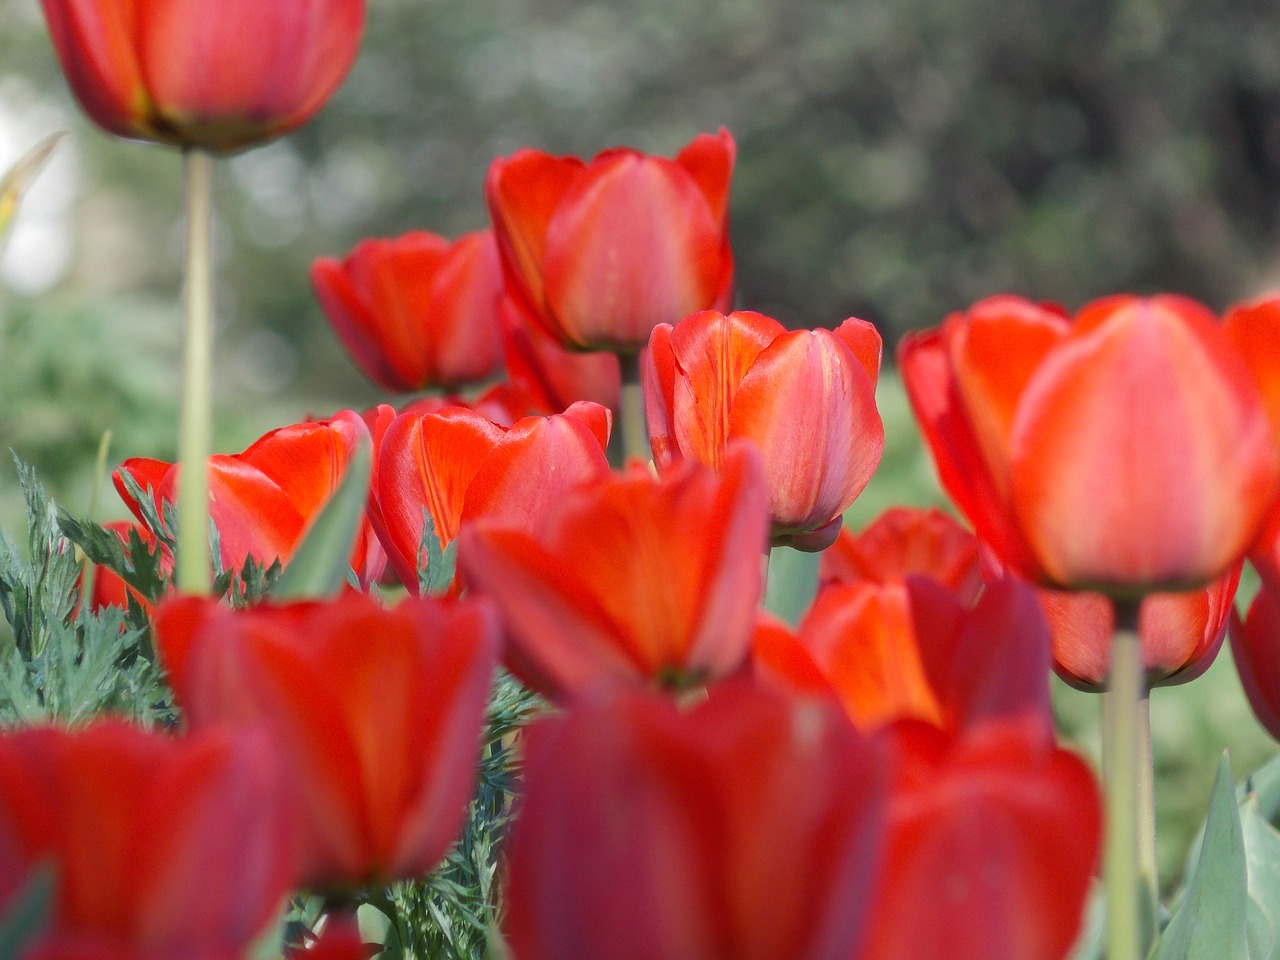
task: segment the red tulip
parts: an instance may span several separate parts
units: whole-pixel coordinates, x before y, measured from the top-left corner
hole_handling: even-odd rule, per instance
[[[672,160],[622,148],[602,152],[587,164],[575,157],[556,157],[529,149],[492,161],[486,181],[486,195],[510,288],[548,333],[569,348],[633,353],[643,348],[657,323],[673,323],[693,311],[710,308],[726,309],[732,297],[732,263],[727,226],[728,195],[736,148],[727,130],[715,135],[701,134]]]
[[[487,606],[475,603],[409,599],[389,611],[364,595],[349,593],[331,601],[259,606],[236,612],[208,599],[184,597],[164,602],[156,615],[157,647],[185,716],[194,730],[225,721],[252,721],[264,725],[276,739],[295,790],[294,813],[300,840],[299,884],[312,888],[343,889],[415,877],[431,871],[457,836],[475,783],[475,767],[497,640],[496,622]]]
[[[983,583],[981,557],[977,538],[948,515],[935,508],[893,507],[883,513],[857,535],[843,528],[835,543],[821,555],[820,580],[825,583],[867,580],[881,583],[913,576],[926,576],[946,586],[968,607],[976,600]]]
[[[866,581],[823,588],[797,630],[797,640],[831,684],[854,723],[866,730],[904,718],[918,719],[956,732],[993,718],[1020,718],[1052,741],[1053,723],[1048,690],[1049,636],[1034,590],[1009,578],[989,585],[973,609],[966,608],[955,595],[936,582],[915,578],[878,584]]]
[[[1224,639],[1242,566],[1237,563],[1228,575],[1192,592],[1151,594],[1141,602],[1138,627],[1147,686],[1175,685],[1191,681],[1204,673],[1213,662]],[[1104,688],[1114,624],[1114,606],[1099,594],[1042,590],[1038,593],[1051,630],[1055,671],[1063,681],[1080,690],[1097,691]]]
[[[1012,569],[1037,581],[1122,595],[1189,588],[1222,576],[1250,545],[1274,499],[1280,466],[1263,400],[1242,359],[1212,315],[1200,305],[1180,297],[1113,297],[1088,304],[1072,323],[1053,310],[1008,295],[982,301],[965,313],[950,316],[941,328],[905,338],[899,355],[904,382],[947,490],[973,522],[980,538]]]
[[[1100,845],[1101,812],[1097,786],[1083,761],[1015,725],[991,724],[959,740],[918,724],[893,729],[891,740],[897,745],[897,769],[890,795],[885,854],[869,907],[870,933],[854,960],[1063,960],[1077,937]]]
[[[365,0],[202,0],[198,4],[168,0],[41,0],[52,40],[68,82],[85,112],[102,128],[119,136],[227,153],[280,135],[307,121],[337,89],[355,59],[363,27]]]
[[[686,710],[651,694],[629,694],[537,722],[528,732],[524,795],[510,842],[505,931],[517,960],[700,960],[723,957],[738,960],[812,960],[850,957],[864,923],[882,827],[882,754],[855,733],[835,710],[738,683],[714,689],[708,702]]]
[[[428,516],[442,545],[454,541],[463,522],[486,516],[507,517],[525,525],[572,487],[609,474],[606,452],[610,420],[608,410],[586,402],[572,405],[563,415],[524,418],[506,430],[477,413],[463,407],[447,407],[430,414],[402,414],[391,423],[383,437],[373,489],[377,502],[369,513],[391,563],[405,585],[416,592],[421,561],[419,554]]]
[[[761,588],[761,554],[767,538],[758,455],[744,446],[730,455],[721,476],[692,462],[660,478],[638,462],[626,472],[571,489],[549,505],[534,528],[498,518],[462,530],[459,561],[469,584],[498,602],[509,633],[507,666],[531,686],[552,698],[567,699],[597,685],[643,685],[660,682],[680,687],[722,678],[741,668],[747,655]]]
[[[430,387],[453,387],[486,379],[501,369],[503,357],[498,312],[503,290],[500,261],[491,230],[470,233],[451,243],[439,235],[418,231],[392,239],[371,239],[361,242],[343,262],[329,257],[317,259],[311,267],[312,284],[331,324],[358,365],[373,381],[392,391],[414,391]]]
[[[0,914],[14,890],[13,870],[20,876],[39,860],[50,859],[57,875],[51,925],[38,938],[35,956],[127,958],[134,960],[240,958],[276,915],[292,877],[291,825],[285,814],[275,755],[262,735],[214,729],[188,738],[168,738],[114,721],[104,721],[72,733],[50,728],[20,730],[0,736],[0,881]]]
[[[1265,581],[1251,603],[1244,620],[1233,609],[1229,632],[1232,654],[1244,691],[1261,725],[1276,739],[1280,739],[1280,599],[1273,588]]]
[[[514,297],[505,296],[500,311],[506,367],[512,382],[527,393],[535,409],[542,413],[559,413],[578,400],[592,401],[616,412],[620,405],[620,364],[617,355],[607,352],[583,353],[566,350],[532,320]]]
[[[247,556],[264,565],[278,558],[286,565],[316,517],[343,478],[346,465],[357,444],[369,437],[369,430],[360,416],[352,411],[341,411],[329,420],[300,423],[269,432],[240,454],[209,457],[210,513],[218,531],[223,569],[240,569]],[[144,520],[141,509],[126,490],[120,473],[129,473],[144,491],[150,487],[158,512],[176,499],[178,465],[156,460],[135,457],[122,463],[113,477],[118,492],[140,520]],[[366,585],[380,573],[380,552],[370,549],[369,536],[359,536],[350,563]]]
[[[878,465],[883,447],[883,426],[874,399],[882,340],[871,324],[851,318],[835,330],[787,331],[777,321],[757,313],[737,312],[728,316],[707,310],[671,326],[663,323],[654,330],[644,369],[646,408],[655,462],[662,469],[681,459],[694,459],[718,468],[731,441],[744,437],[757,445],[763,454],[770,501],[773,542],[818,551],[830,545],[839,533],[841,513],[858,497]]]

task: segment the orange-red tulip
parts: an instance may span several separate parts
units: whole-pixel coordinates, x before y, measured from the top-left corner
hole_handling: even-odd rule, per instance
[[[504,929],[516,960],[708,960],[824,960],[850,957],[864,924],[882,828],[884,756],[829,707],[732,682],[712,691],[709,701],[687,711],[652,694],[630,694],[538,722],[528,731],[525,790],[511,840]]]
[[[503,293],[501,266],[491,230],[469,233],[452,243],[438,235],[418,230],[396,238],[363,240],[343,261],[322,257],[313,263],[310,274],[318,298],[333,327],[355,361],[372,380],[391,391],[413,391],[431,387],[453,387],[484,380],[499,370],[503,361],[498,309]]]
[[[1053,723],[1049,700],[1049,635],[1033,589],[1010,578],[989,585],[972,610],[940,584],[920,577],[877,584],[869,581],[833,585],[823,589],[798,627],[796,638],[829,681],[852,720],[863,730],[911,717],[957,732],[993,718],[1019,718],[1051,740]]]
[[[415,877],[431,871],[457,836],[475,783],[477,755],[497,643],[497,622],[486,604],[412,598],[389,610],[361,594],[347,593],[332,601],[258,606],[237,612],[206,598],[177,598],[161,604],[156,617],[157,646],[183,712],[194,730],[225,721],[253,721],[266,727],[277,741],[295,793],[294,815],[299,835],[298,883],[312,888],[343,889]]]
[[[356,57],[363,28],[365,0],[143,0],[41,0],[52,40],[68,82],[85,112],[106,131],[124,137],[225,152],[279,136],[308,120],[336,90]]]
[[[569,348],[637,353],[647,344],[651,330],[659,323],[673,323],[691,312],[709,308],[726,309],[732,297],[732,261],[728,232],[728,197],[736,147],[727,130],[698,136],[672,160],[621,147],[603,152],[587,163],[576,157],[555,157],[529,148],[493,161],[486,180],[486,194],[510,289],[550,335]]]
[[[505,296],[500,311],[505,361],[508,375],[513,383],[527,393],[535,410],[541,413],[559,413],[578,400],[592,401],[616,412],[620,405],[620,363],[617,355],[607,352],[584,353],[567,350],[533,321],[515,297]]]
[[[498,602],[508,630],[507,665],[530,686],[553,698],[566,699],[600,685],[644,685],[660,682],[679,687],[723,678],[741,667],[747,655],[761,588],[761,557],[768,535],[758,454],[745,445],[731,453],[720,476],[700,464],[688,463],[660,478],[638,462],[624,473],[579,486],[548,506],[537,525],[514,525],[500,518],[474,524],[462,531],[459,560],[469,585]]]
[[[1257,718],[1264,728],[1276,739],[1280,739],[1280,599],[1270,584],[1265,581],[1252,601],[1244,620],[1233,611],[1229,630],[1232,654],[1243,688]]]
[[[964,605],[972,605],[981,590],[983,581],[981,557],[977,538],[947,514],[935,508],[892,507],[884,512],[857,535],[844,528],[831,548],[823,552],[820,563],[820,579],[822,583],[868,581],[882,583],[914,576],[925,576],[947,586]]]
[[[1138,628],[1147,687],[1186,683],[1202,675],[1214,661],[1227,632],[1227,625],[1242,566],[1237,563],[1226,576],[1192,592],[1150,594],[1141,603]],[[1099,594],[1040,590],[1040,601],[1049,623],[1055,669],[1061,679],[1079,690],[1100,691],[1105,684],[1114,620],[1113,604]]]
[[[433,414],[401,414],[387,428],[380,447],[377,473],[372,486],[376,501],[369,514],[397,574],[411,591],[417,591],[421,544],[428,519],[443,546],[455,540],[463,523],[483,517],[504,517],[525,526],[575,485],[607,476],[609,469],[605,452],[611,420],[609,412],[595,404],[580,401],[558,416],[523,418],[507,430],[466,407],[446,407]]]
[[[241,956],[277,913],[292,879],[293,852],[277,759],[266,736],[216,729],[186,738],[165,737],[111,720],[72,733],[52,728],[27,729],[0,735],[0,911],[27,869],[44,858],[52,862],[57,875],[50,927],[39,936],[40,957],[90,956],[136,960],[223,960]]]
[[[360,441],[368,442],[369,429],[361,417],[352,411],[342,411],[327,420],[299,423],[269,432],[240,454],[209,457],[210,513],[219,535],[223,569],[240,569],[247,556],[264,565],[278,558],[286,565],[305,536],[311,524],[343,478],[348,461]],[[113,477],[118,492],[139,519],[144,519],[139,506],[129,494],[120,475],[127,472],[145,492],[150,487],[158,512],[176,500],[178,465],[146,458],[132,458],[122,463]],[[379,576],[384,558],[375,546],[371,530],[365,528],[358,537],[349,562],[365,584]]]
[[[694,459],[718,468],[730,441],[747,438],[763,453],[769,495],[773,542],[818,551],[830,545],[839,533],[841,514],[863,490],[878,465],[883,448],[883,426],[874,400],[882,342],[873,325],[851,317],[835,330],[788,331],[774,319],[752,312],[718,313],[704,310],[672,326],[663,323],[654,330],[644,368],[646,410],[655,463],[662,469],[682,459]]]
[[[1100,845],[1102,810],[1093,776],[1081,760],[1022,727],[996,723],[954,740],[938,730],[914,724],[894,728],[889,739],[897,745],[897,769],[890,792],[885,855],[874,883],[867,942],[851,956],[861,960],[1064,960],[1077,936]]]
[[[934,330],[905,337],[899,355],[907,390],[947,490],[973,522],[980,538],[1010,567],[1029,578],[1066,587],[1130,596],[1155,590],[1187,589],[1222,576],[1251,544],[1275,498],[1280,461],[1260,391],[1240,355],[1212,314],[1195,302],[1177,297],[1113,297],[1088,304],[1071,323],[1060,313],[1014,296],[986,299]]]

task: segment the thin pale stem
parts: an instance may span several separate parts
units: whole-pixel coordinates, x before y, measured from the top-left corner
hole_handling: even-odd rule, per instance
[[[626,461],[636,458],[647,461],[651,458],[640,375],[640,354],[620,354],[621,376],[621,406],[620,415],[624,457]]]
[[[1138,602],[1115,601],[1116,629],[1112,642],[1103,714],[1103,758],[1106,793],[1107,826],[1104,863],[1107,898],[1107,960],[1136,960],[1145,955],[1147,943],[1153,933],[1156,882],[1154,820],[1148,702],[1138,624]]]
[[[97,516],[100,497],[100,490],[105,478],[106,466],[113,432],[109,429],[102,434],[95,459],[93,479],[86,518],[91,521]],[[80,611],[87,611],[92,598],[96,573],[96,566],[86,559],[81,579],[80,602]]]
[[[184,153],[186,231],[185,310],[182,395],[178,444],[179,462],[177,513],[180,542],[176,560],[176,584],[181,593],[208,594],[212,585],[210,560],[207,461],[210,452],[212,427],[211,373],[212,359],[212,198],[214,157],[200,149],[187,149]]]

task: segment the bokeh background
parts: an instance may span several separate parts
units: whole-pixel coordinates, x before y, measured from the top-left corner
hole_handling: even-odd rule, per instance
[[[890,350],[898,337],[990,293],[1013,291],[1075,307],[1107,292],[1181,291],[1219,309],[1280,284],[1280,11],[1269,0],[672,0],[369,0],[367,38],[348,82],[315,121],[290,137],[220,164],[218,188],[218,449],[239,451],[269,427],[382,399],[343,355],[312,297],[306,270],[314,256],[342,254],[363,237],[428,228],[451,236],[486,224],[482,185],[489,160],[524,146],[585,156],[617,143],[670,155],[700,131],[726,126],[739,142],[731,212],[740,304],[796,325],[832,325],[853,314],[876,322]],[[110,140],[81,119],[58,72],[36,0],[0,0],[0,170],[53,129],[71,131],[28,199],[0,266],[0,443],[34,465],[59,502],[82,513],[93,495],[92,455],[104,430],[113,430],[112,457],[174,455],[181,241],[179,160],[171,150]],[[1166,877],[1204,805],[1216,752],[1229,744],[1242,771],[1274,750],[1252,721],[1225,656],[1204,681],[1154,697]],[[891,369],[881,390],[890,447],[879,477],[853,513],[857,523],[891,501],[941,502]],[[1091,747],[1094,701],[1062,694],[1063,719]],[[20,524],[20,498],[10,470],[0,465],[0,527]],[[102,516],[123,514],[104,485]]]

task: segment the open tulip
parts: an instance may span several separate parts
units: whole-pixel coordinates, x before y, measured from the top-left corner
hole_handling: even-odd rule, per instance
[[[1252,543],[1275,497],[1280,466],[1262,396],[1243,360],[1209,310],[1186,298],[1115,296],[1086,305],[1072,322],[1056,311],[1010,295],[984,300],[936,329],[904,338],[899,361],[909,395],[945,487],[973,523],[980,538],[1014,571],[1042,582],[1130,597],[1157,590],[1188,589],[1222,576]]]
[[[343,410],[328,420],[299,423],[269,432],[240,454],[211,456],[208,460],[211,516],[218,531],[223,569],[240,569],[247,556],[264,565],[278,558],[287,565],[314,520],[345,475],[346,466],[358,443],[369,443],[369,429],[359,414]],[[118,492],[141,521],[146,518],[122,481],[121,473],[128,473],[144,491],[150,489],[158,512],[174,502],[178,483],[178,465],[145,457],[123,461],[113,478]],[[350,560],[363,584],[377,578],[385,561],[366,522],[357,538]]]
[[[412,391],[432,387],[452,387],[486,379],[502,367],[502,347],[498,312],[503,290],[501,267],[492,232],[486,230],[467,234],[453,243],[435,234],[418,230],[393,239],[364,239],[342,262],[332,258],[318,258],[311,267],[312,284],[329,320],[352,357],[372,380],[391,391]]]
[[[293,812],[299,835],[298,881],[305,886],[333,891],[411,878],[429,872],[446,852],[461,827],[475,781],[475,767],[497,643],[496,620],[485,603],[410,598],[391,610],[363,595],[348,592],[331,601],[258,606],[236,611],[204,598],[179,597],[161,604],[156,619],[156,643],[181,707],[193,730],[226,721],[250,721],[264,725],[275,739],[295,790]]]
[[[651,693],[626,694],[537,722],[529,729],[524,794],[511,839],[504,931],[518,960],[708,960],[822,960],[851,957],[864,923],[883,825],[884,756],[830,707],[733,682],[711,692],[709,701],[687,710]]]
[[[185,738],[163,736],[115,721],[100,721],[74,733],[45,727],[0,734],[0,916],[6,892],[12,893],[10,870],[24,871],[41,860],[51,861],[57,878],[48,928],[38,935],[34,956],[128,958],[132,960],[228,960],[241,957],[274,917],[292,881],[292,828],[284,804],[277,758],[266,736],[217,728]]]
[[[983,580],[979,540],[942,510],[905,507],[893,507],[884,512],[857,535],[844,527],[831,548],[823,552],[820,563],[820,579],[823,583],[869,581],[881,583],[913,576],[924,576],[939,582],[955,593],[963,604],[972,605],[981,590]]]
[[[486,180],[486,195],[510,288],[547,332],[569,348],[634,353],[646,346],[651,330],[659,323],[673,323],[689,313],[708,308],[727,309],[732,296],[733,265],[728,233],[728,196],[735,155],[735,141],[722,129],[718,135],[700,134],[672,160],[621,147],[603,152],[587,163],[576,157],[555,157],[529,148],[493,161]]]
[[[68,82],[86,113],[102,128],[119,136],[220,152],[231,151],[281,135],[308,120],[336,90],[356,57],[363,27],[365,0],[201,0],[198,4],[173,0],[42,0],[52,40]]]
[[[654,330],[643,370],[646,412],[655,462],[661,469],[685,458],[720,467],[730,441],[747,438],[763,453],[774,543],[811,551],[825,549],[838,536],[842,512],[856,499],[871,478],[883,451],[883,426],[874,400],[882,342],[873,325],[850,317],[835,330],[787,331],[780,323],[759,313],[703,311],[672,325],[661,324]]]
[[[761,554],[767,538],[758,454],[745,445],[732,452],[721,475],[693,462],[660,478],[637,462],[624,474],[607,477],[571,490],[544,511],[538,524],[516,526],[499,517],[475,523],[462,530],[459,560],[469,585],[497,601],[510,634],[506,659],[510,669],[538,691],[564,700],[597,686],[642,686],[658,682],[681,687],[723,678],[741,667],[747,655],[761,588]]]

